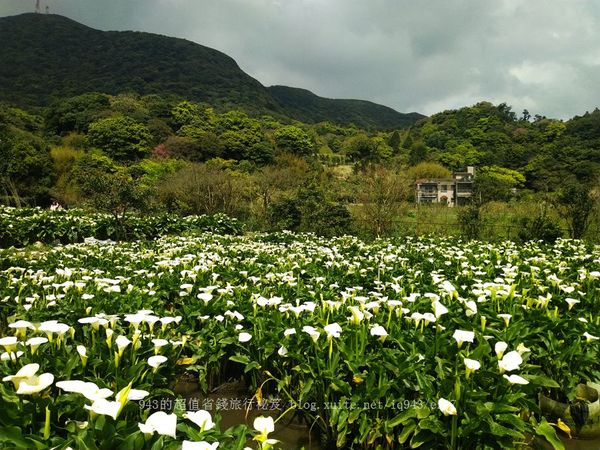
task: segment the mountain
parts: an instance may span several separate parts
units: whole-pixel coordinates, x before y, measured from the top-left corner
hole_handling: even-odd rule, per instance
[[[352,123],[365,128],[402,128],[407,127],[426,117],[418,113],[401,114],[391,108],[367,101],[359,100],[353,100],[331,99],[320,97],[305,89],[282,86],[270,86],[268,90],[290,117],[300,121],[312,123],[326,121],[330,121],[338,123]]]
[[[66,97],[92,91],[99,91],[111,94],[130,91],[142,94],[169,93],[195,100],[226,106],[230,103],[235,106],[252,103],[258,110],[278,108],[266,90],[260,83],[243,72],[234,60],[221,52],[185,40],[138,32],[108,32],[98,31],[58,15],[24,14],[0,19],[0,59],[5,63],[0,66],[0,97],[4,100],[30,104],[47,103],[54,97]]]
[[[424,116],[415,113],[403,114],[389,108],[369,102],[354,100],[332,100],[319,97],[305,90],[276,86],[268,88],[241,70],[233,59],[222,52],[182,39],[141,32],[98,31],[59,15],[24,14],[0,18],[0,100],[26,106],[45,106],[55,99],[95,91],[108,93],[135,92],[142,94],[170,94],[187,99],[211,104],[219,108],[240,107],[250,112],[279,114],[310,123],[327,120],[338,123],[374,128],[393,128],[406,127]]]

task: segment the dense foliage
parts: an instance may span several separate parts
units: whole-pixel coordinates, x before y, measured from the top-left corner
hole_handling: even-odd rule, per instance
[[[3,448],[180,449],[182,440],[207,442],[198,448],[255,448],[294,448],[268,440],[296,413],[327,448],[400,448],[453,449],[514,448],[546,441],[555,449],[563,449],[556,433],[588,434],[597,432],[597,409],[589,418],[557,414],[538,404],[538,397],[576,405],[576,385],[599,379],[599,329],[600,248],[561,239],[553,245],[467,242],[451,239],[379,240],[369,244],[350,237],[331,239],[285,233],[237,236],[172,237],[155,241],[116,244],[98,241],[52,248],[0,251],[0,344],[3,348],[0,366],[5,377],[0,385],[0,438]],[[175,399],[177,379],[193,379],[204,396],[231,377],[244,379],[249,416],[227,431],[214,424],[230,403],[160,403],[160,399]],[[262,428],[253,418],[263,414],[256,401],[280,405],[269,413],[283,418]],[[194,416],[194,409],[211,409]]]
[[[170,215],[140,217],[135,215],[127,215],[122,218],[116,218],[112,215],[101,213],[91,214],[76,210],[57,210],[51,211],[38,208],[23,209],[15,208],[1,208],[0,213],[0,247],[4,248],[12,246],[20,247],[38,243],[49,244],[68,244],[81,242],[89,238],[103,240],[152,240],[168,234],[176,235],[209,232],[224,234],[240,234],[243,229],[241,224],[236,220],[220,214],[213,216],[192,216],[182,217]]]
[[[406,130],[370,132],[354,127],[344,127],[327,122],[312,125],[264,116],[251,116],[237,109],[219,113],[208,105],[156,96],[89,94],[58,100],[38,114],[0,104],[0,194],[5,205],[48,205],[54,200],[65,206],[90,207],[119,217],[133,211],[174,213],[183,215],[224,213],[242,220],[253,229],[283,229],[318,232],[323,235],[354,233],[376,236],[398,233],[415,219],[408,205],[413,199],[416,178],[449,178],[461,164],[476,164],[475,203],[470,210],[456,213],[445,233],[461,229],[465,236],[483,237],[484,222],[495,221],[498,202],[515,211],[500,224],[508,229],[522,222],[523,230],[507,236],[550,240],[559,236],[584,237],[597,240],[600,235],[600,177],[596,131],[600,126],[600,110],[563,122],[538,117],[534,122],[516,118],[508,106],[483,103],[433,116]],[[536,226],[547,219],[554,224],[549,228]],[[508,233],[491,233],[500,239]]]
[[[483,102],[473,106],[436,114],[412,128],[403,144],[417,160],[434,159],[454,170],[468,165],[477,166],[498,166],[519,171],[525,178],[526,184],[529,188],[552,191],[560,189],[570,182],[592,181],[597,177],[600,166],[600,109],[565,122],[538,116],[531,119],[528,114],[519,118],[505,103],[495,106],[490,103]]]

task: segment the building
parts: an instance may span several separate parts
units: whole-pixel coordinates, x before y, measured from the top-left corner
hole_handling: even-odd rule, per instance
[[[452,178],[420,179],[416,180],[416,201],[418,204],[435,203],[445,204],[449,206],[459,205],[463,205],[469,202],[473,194],[473,183],[475,175],[475,168],[469,165],[465,171],[460,171],[454,172]]]

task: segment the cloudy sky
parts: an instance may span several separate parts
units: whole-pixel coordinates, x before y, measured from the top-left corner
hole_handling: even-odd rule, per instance
[[[95,28],[106,30],[138,30],[185,38],[222,51],[235,58],[241,68],[265,85],[280,84],[306,88],[324,97],[366,99],[390,106],[402,112],[417,111],[428,115],[442,110],[470,105],[482,100],[509,103],[518,114],[526,107],[531,113],[565,119],[600,106],[600,1],[595,0],[46,0],[41,0],[43,10],[47,4],[51,12],[67,16]],[[35,0],[0,0],[0,17],[34,10]]]

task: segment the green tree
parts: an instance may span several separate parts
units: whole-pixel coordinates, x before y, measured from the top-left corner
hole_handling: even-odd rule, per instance
[[[563,208],[563,214],[568,221],[571,237],[575,239],[579,239],[583,237],[588,227],[594,205],[593,202],[590,189],[585,185],[580,183],[569,183],[559,192],[559,200]]]
[[[166,178],[164,182],[158,187],[159,195],[163,201],[171,209],[184,214],[214,214],[219,212],[238,217],[246,215],[250,186],[249,180],[244,175],[220,168],[215,164],[201,164],[191,163]]]
[[[197,125],[201,122],[202,112],[200,106],[196,103],[191,102],[187,101],[183,101],[174,106],[171,112],[172,118],[177,129],[185,125]]]
[[[0,123],[0,191],[3,203],[16,206],[31,205],[41,205],[49,203],[49,190],[52,185],[54,177],[53,165],[48,149],[40,140],[21,136],[16,136],[9,132],[5,126],[2,132],[2,126]]]
[[[410,145],[409,150],[409,164],[413,166],[425,161],[428,155],[428,150],[426,146],[423,142],[415,142]]]
[[[170,136],[164,143],[169,155],[174,157],[196,162],[202,162],[212,158],[223,156],[224,149],[223,142],[215,133],[191,126],[185,125],[180,131],[180,136]]]
[[[509,169],[496,166],[486,166],[478,169],[475,179],[474,186],[474,193],[480,200],[483,203],[494,200],[507,201],[512,197],[516,189],[524,187],[525,177],[519,172]]]
[[[438,163],[432,162],[422,162],[411,168],[408,171],[409,178],[413,181],[418,179],[427,178],[451,178],[452,174],[447,168],[443,166]]]
[[[370,168],[358,177],[358,200],[361,204],[360,219],[366,229],[374,236],[379,237],[389,234],[394,228],[394,223],[400,214],[402,207],[402,202],[406,201],[410,195],[411,187],[409,180],[405,177],[395,173],[384,167],[380,166]]]
[[[400,146],[401,140],[399,132],[396,130],[389,136],[388,141],[388,145],[391,147],[394,152],[398,151],[398,150]]]
[[[110,97],[105,94],[92,92],[69,98],[59,100],[51,105],[46,114],[46,129],[51,132],[60,135],[73,131],[80,133],[84,133],[87,131],[89,124],[98,119],[109,114],[110,110]]]
[[[379,156],[377,150],[378,143],[363,133],[361,133],[351,139],[349,145],[347,152],[347,156],[356,161],[363,167],[373,162],[377,162],[379,160]]]
[[[264,165],[270,163],[273,159],[273,149],[271,145],[265,141],[261,132],[250,128],[226,131],[220,135],[220,140],[223,147],[223,157],[227,159],[246,160],[256,163],[258,165]]]
[[[88,204],[98,210],[107,212],[112,214],[118,231],[117,236],[121,239],[127,239],[127,233],[125,225],[125,217],[128,212],[135,210],[144,211],[151,197],[149,188],[143,185],[137,180],[133,178],[125,168],[120,168],[114,172],[94,172],[82,187],[83,193]]]
[[[300,156],[307,156],[313,154],[314,150],[314,143],[308,134],[300,128],[292,125],[282,127],[275,131],[274,136],[275,142],[278,149],[287,152]]]
[[[125,93],[110,97],[110,106],[112,111],[120,115],[123,115],[131,118],[139,122],[146,122],[150,116],[150,111],[137,94]]]
[[[111,157],[118,160],[129,160],[138,159],[149,153],[152,137],[147,128],[142,124],[137,122],[131,118],[122,116],[117,116],[98,120],[94,122],[89,126],[88,135],[88,139],[91,145],[104,151]]]

